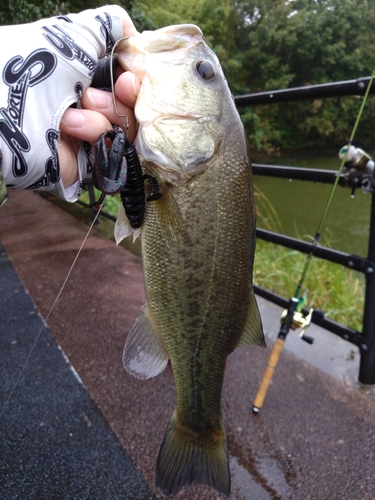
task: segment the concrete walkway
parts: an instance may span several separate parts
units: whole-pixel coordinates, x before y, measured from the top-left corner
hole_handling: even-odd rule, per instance
[[[33,192],[10,192],[10,198],[0,211],[0,413],[0,483],[1,499],[139,499],[162,498],[153,485],[156,456],[169,418],[174,408],[174,386],[172,374],[168,368],[155,379],[140,381],[129,376],[122,367],[121,356],[126,337],[144,301],[141,260],[93,229],[44,329],[42,319],[47,317],[87,231],[87,225]],[[232,475],[232,499],[267,500],[271,499],[358,500],[375,498],[375,403],[370,396],[374,389],[358,387],[356,382],[358,355],[352,346],[312,326],[308,333],[317,339],[312,348],[290,333],[261,414],[256,417],[251,414],[251,404],[264,371],[272,343],[269,339],[269,349],[251,348],[239,349],[229,357],[223,392],[223,412],[228,440]],[[266,332],[271,338],[277,334],[280,309],[259,299]],[[204,486],[194,486],[174,497],[188,500],[219,499],[223,496]]]

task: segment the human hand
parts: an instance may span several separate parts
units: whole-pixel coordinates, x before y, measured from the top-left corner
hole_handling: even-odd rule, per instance
[[[89,87],[83,93],[81,100],[82,109],[70,108],[65,111],[60,124],[61,131],[58,148],[61,177],[65,187],[72,185],[78,179],[78,171],[77,156],[79,149],[79,139],[94,145],[101,134],[112,128],[112,123],[123,127],[125,123],[124,118],[117,115],[113,105],[112,93]],[[115,85],[115,95],[119,114],[127,116],[129,128],[127,133],[131,142],[134,138],[136,131],[136,122],[133,111],[140,84],[138,79],[130,72],[120,74]]]
[[[118,116],[114,109],[112,93],[89,87],[84,91],[81,100],[82,109],[70,108],[65,112],[60,123],[61,132],[58,149],[61,176],[65,188],[77,181],[78,173],[77,155],[79,148],[79,143],[77,139],[82,140],[94,145],[101,134],[112,128],[112,123],[124,127],[124,118]],[[136,122],[133,111],[140,86],[139,80],[130,72],[125,73],[121,70],[122,74],[118,75],[115,87],[116,104],[120,115],[127,115],[129,125],[128,134],[129,139],[133,141],[136,131]],[[123,10],[121,19],[123,32],[123,36],[132,36],[137,33],[134,25],[128,14]]]
[[[90,152],[85,141],[92,144],[96,142],[100,134],[111,128],[111,124],[124,125],[124,119],[117,116],[113,107],[111,94],[89,87],[99,59],[104,57],[119,38],[135,34],[136,30],[128,14],[119,6],[111,5],[101,8],[39,21],[26,25],[0,27],[0,40],[6,40],[8,49],[1,52],[0,61],[3,68],[3,80],[0,84],[0,145],[3,155],[3,172],[7,186],[19,189],[52,189],[69,201],[74,201],[79,197],[81,180],[91,173]],[[139,83],[131,73],[122,73],[114,86],[119,112],[127,115],[129,120],[129,138],[133,139],[135,132],[135,121],[132,109],[139,89]],[[78,101],[83,109],[69,107]],[[65,190],[72,184],[73,189]]]

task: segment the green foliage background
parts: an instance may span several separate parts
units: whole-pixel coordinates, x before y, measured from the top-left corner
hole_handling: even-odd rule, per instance
[[[375,0],[132,0],[119,2],[98,0],[72,0],[64,2],[57,0],[44,0],[40,2],[23,0],[4,0],[0,7],[0,24],[24,23],[43,17],[78,11],[99,6],[105,3],[118,3],[128,10],[139,30],[154,29],[171,24],[192,23],[199,25],[204,32],[207,42],[218,55],[234,95],[283,88],[351,79],[370,75],[374,64],[373,49],[375,45]],[[347,139],[359,108],[359,99],[352,96],[329,99],[246,108],[240,111],[248,133],[253,153],[274,153],[279,149],[318,146],[341,146]],[[358,135],[361,139],[361,145],[372,145],[373,138],[375,103],[372,97],[366,107]]]
[[[139,31],[180,23],[194,23],[201,27],[207,42],[218,55],[234,95],[299,86],[352,79],[370,75],[374,65],[373,48],[375,44],[375,0],[133,0],[118,2],[107,0],[71,0],[64,2],[57,0],[30,1],[26,0],[3,0],[0,6],[0,24],[28,23],[41,18],[97,7],[105,3],[119,3],[129,12]],[[340,97],[331,99],[251,107],[240,110],[249,136],[253,159],[279,150],[313,146],[334,146],[339,148],[347,141],[360,106],[360,99],[353,97]],[[309,275],[313,281],[306,284],[314,294],[310,299],[316,307],[322,307],[331,318],[360,330],[363,305],[363,281],[356,275],[320,260]],[[295,283],[289,276],[298,276],[305,257],[258,240],[254,281],[262,286],[285,296],[293,293]],[[366,106],[357,135],[363,147],[367,145],[373,150],[375,103],[372,96]],[[256,192],[258,208],[264,221],[277,221],[277,214],[272,213],[272,206]]]

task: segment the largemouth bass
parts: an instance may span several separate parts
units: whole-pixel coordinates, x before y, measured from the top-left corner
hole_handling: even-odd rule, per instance
[[[255,211],[253,201],[251,169],[243,127],[217,57],[205,43],[200,29],[193,25],[179,25],[141,34],[129,39],[120,47],[118,57],[123,67],[135,73],[142,83],[135,111],[139,125],[136,146],[142,161],[143,173],[157,178],[162,198],[148,204],[141,232],[145,286],[147,303],[129,334],[124,351],[124,367],[137,378],[147,378],[160,374],[170,359],[176,386],[177,406],[166,430],[156,463],[156,486],[167,496],[194,482],[206,484],[229,496],[231,485],[227,446],[220,405],[226,358],[236,347],[246,345],[265,346],[261,322],[252,287],[252,275],[255,244]],[[119,214],[115,230],[118,241],[132,231],[123,210]]]

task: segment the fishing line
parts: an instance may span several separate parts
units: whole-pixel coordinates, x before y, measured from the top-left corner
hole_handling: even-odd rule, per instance
[[[125,118],[125,130],[127,135],[129,128],[129,120],[127,115],[125,114],[121,114],[118,109],[117,104],[117,100],[115,94],[115,90],[113,69],[113,63],[115,56],[115,50],[118,44],[123,41],[128,39],[130,37],[122,37],[113,45],[110,56],[110,77],[112,93],[112,99],[114,108],[117,115],[121,118]]]
[[[61,295],[72,272],[78,258],[85,244],[90,233],[96,222],[104,203],[106,193],[103,192],[99,199],[95,204],[95,208],[96,214],[88,231],[74,259],[72,264],[58,293],[36,337],[25,361],[21,371],[3,407],[0,412],[0,417],[2,416],[10,401],[19,383],[21,378],[24,373],[28,363],[43,330],[47,326],[47,322],[55,307]],[[127,133],[129,126],[129,120],[127,114],[121,114],[118,109],[114,89],[114,85],[113,62],[115,49],[119,43],[130,37],[122,37],[113,46],[110,57],[110,78],[112,90],[112,95],[113,103],[116,114],[120,117],[125,118],[125,125],[124,127]]]
[[[375,75],[375,67],[374,67],[354,125],[350,137],[347,150],[342,160],[320,221],[313,241],[306,259],[302,273],[293,297],[290,299],[288,307],[282,317],[281,326],[270,356],[262,379],[253,403],[252,411],[256,416],[262,407],[270,384],[274,375],[284,344],[285,340],[290,328],[301,327],[302,331],[300,335],[302,339],[311,344],[313,339],[304,335],[304,332],[310,323],[313,312],[311,308],[308,316],[301,315],[299,308],[302,308],[303,298],[299,298],[306,275],[316,248],[324,225],[341,175],[345,164],[349,147],[352,143],[366,103]],[[296,312],[300,315],[296,318]]]
[[[104,203],[104,198],[101,203],[98,207],[97,212],[93,220],[91,225],[88,230],[68,272],[62,285],[43,323],[34,341],[26,359],[19,375],[0,413],[0,417],[2,416],[6,409],[23,375],[28,364],[30,358],[34,350],[42,332],[47,325],[47,322],[55,307],[57,302],[61,295],[72,272],[78,258],[87,240],[90,233],[96,222]]]
[[[343,157],[333,185],[324,210],[320,221],[312,244],[309,252],[307,256],[303,270],[294,295],[294,299],[298,299],[307,273],[315,250],[318,244],[320,236],[328,214],[339,180],[345,164],[348,150]],[[352,144],[369,94],[375,75],[375,67],[374,67],[360,108],[348,142],[348,147]]]

